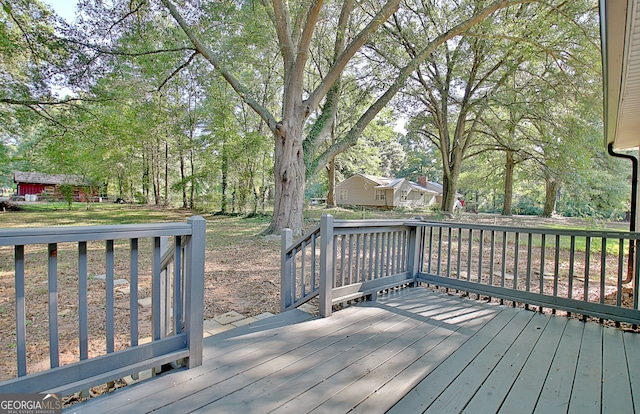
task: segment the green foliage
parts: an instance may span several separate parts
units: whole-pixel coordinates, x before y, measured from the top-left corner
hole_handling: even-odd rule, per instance
[[[74,199],[74,186],[70,184],[62,184],[58,186],[58,188],[68,206],[68,210],[71,210]]]
[[[400,142],[400,134],[394,131],[394,121],[390,111],[385,111],[373,122],[369,124],[353,149],[340,155],[336,158],[337,168],[341,180],[357,173],[364,173],[379,176],[392,176],[400,171],[405,161],[405,151]]]
[[[312,182],[307,185],[305,189],[305,199],[316,198],[322,198],[326,196],[327,192],[327,188],[325,182]]]
[[[532,215],[541,216],[543,210],[541,202],[539,200],[533,199],[527,196],[519,197],[514,207],[514,213],[520,215]]]

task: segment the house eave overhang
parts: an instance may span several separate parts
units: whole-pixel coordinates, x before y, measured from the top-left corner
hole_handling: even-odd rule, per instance
[[[612,143],[615,150],[632,149],[640,148],[640,14],[637,2],[632,0],[599,0],[601,32],[604,98],[604,111],[605,145]]]

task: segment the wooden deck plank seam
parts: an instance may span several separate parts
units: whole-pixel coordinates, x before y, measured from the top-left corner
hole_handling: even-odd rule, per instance
[[[583,335],[584,323],[573,319],[569,319],[557,347],[556,352],[552,360],[536,403],[533,409],[534,413],[546,414],[551,412],[555,412],[560,408],[553,404],[560,404],[564,413],[566,412],[570,395],[570,387],[563,387],[563,382],[558,383],[558,378],[562,379],[562,373],[573,371],[571,378],[571,384],[573,384],[577,363],[579,348]],[[572,335],[578,332],[576,328],[581,328],[578,337]],[[561,397],[560,393],[569,393],[566,397]]]
[[[232,369],[234,374],[236,368],[234,364],[237,359],[242,359],[265,350],[267,346],[280,347],[280,341],[279,337],[295,327],[290,325],[283,329],[277,329],[269,335],[233,335],[226,339],[231,342],[248,338],[248,342],[237,345],[230,353],[225,343],[217,342],[217,346],[206,355],[202,366],[185,372],[187,376],[185,380],[178,383],[167,378],[165,386],[175,392],[180,389],[193,387],[193,383],[201,377],[209,377],[214,374],[215,382],[208,385],[214,385],[225,380],[225,376],[220,376],[221,372],[228,368]],[[363,318],[354,312],[345,312],[342,317],[338,318],[334,324],[329,324],[331,329],[338,330],[346,329],[352,325],[361,323],[369,317],[373,317],[374,313]],[[315,325],[327,325],[327,319],[311,320],[314,324],[305,326],[299,333],[312,332]],[[161,402],[161,398],[154,398],[151,403],[157,405]],[[304,335],[297,334],[296,338],[300,338]],[[162,381],[161,377],[153,381]],[[125,405],[131,404],[127,400]],[[198,390],[190,390],[194,393]],[[108,400],[107,405],[112,401]]]
[[[316,348],[312,349],[312,352],[299,356],[295,356],[296,354],[292,351],[299,351],[304,347],[298,347],[281,355],[289,359],[293,353],[295,359],[290,361],[284,365],[278,365],[276,369],[272,371],[270,366],[268,370],[272,372],[263,374],[252,381],[246,382],[240,380],[241,384],[231,393],[223,395],[214,400],[208,400],[207,404],[195,408],[194,411],[206,407],[210,409],[212,405],[224,398],[230,397],[239,392],[245,393],[247,389],[267,376],[274,375],[280,373],[288,367],[298,362],[302,361],[315,355],[322,350],[329,350],[333,352],[331,348],[344,339],[355,338],[358,332],[366,330],[374,325],[369,325],[362,328],[357,332],[338,338],[332,338],[327,336],[327,343],[321,345],[320,349]],[[338,354],[346,353],[357,346],[357,343],[345,348],[341,349]],[[361,340],[360,342],[366,341],[379,334],[379,332],[372,332],[370,336]],[[238,375],[242,374],[255,368],[259,370],[261,366],[256,366],[245,369],[247,370],[238,373]],[[313,347],[319,345],[312,343],[317,341],[307,342],[306,346]],[[385,322],[394,317],[390,315],[379,322]],[[273,363],[278,357],[269,360],[268,363]],[[185,407],[180,407],[183,413]],[[394,326],[402,322],[398,321]],[[205,398],[209,398],[207,395]]]
[[[448,388],[441,393],[423,413],[459,412],[464,409],[491,373],[508,352],[533,317],[532,313],[520,312],[506,324],[496,334],[467,364],[455,377],[450,383]],[[455,384],[465,384],[463,386]]]
[[[538,313],[533,316],[509,349],[491,371],[483,383],[461,411],[478,414],[488,414],[497,412],[525,366],[534,350],[538,345],[551,319],[550,317]],[[514,352],[518,354],[512,356]]]
[[[502,306],[497,314],[488,322],[482,326],[472,335],[456,348],[456,353],[461,353],[463,357],[456,357],[454,353],[450,353],[401,399],[392,407],[388,412],[401,414],[409,412],[416,413],[425,411],[431,403],[426,404],[425,399],[431,398],[433,401],[443,392],[453,379],[451,378],[447,367],[451,365],[461,364],[465,367],[491,339],[495,334],[498,331],[515,316],[516,310]],[[475,346],[476,342],[483,346],[480,348]],[[462,370],[453,369],[458,373]],[[436,378],[435,382],[432,378]]]
[[[333,394],[327,397],[327,393],[323,393],[324,397],[324,401],[316,402],[316,406],[311,408],[309,411],[318,410],[322,412],[330,411],[335,412],[349,411],[354,405],[345,408],[333,406],[323,409],[322,407],[329,404],[330,401],[350,386],[359,382],[366,376],[371,375],[379,368],[404,351],[410,348],[433,332],[436,328],[447,325],[444,321],[440,321],[439,325],[425,332],[417,328],[429,322],[422,322],[411,330],[398,337],[394,338],[384,346],[393,348],[388,351],[382,346],[370,351],[367,355],[350,365],[339,370],[334,376],[346,376],[347,380],[339,387],[332,386],[337,389],[332,390]],[[393,342],[400,342],[399,350],[392,347]],[[384,353],[380,360],[376,360],[379,353]],[[364,365],[364,368],[356,369],[359,365]],[[403,345],[402,340],[410,339]],[[372,366],[365,365],[371,360]]]
[[[458,332],[463,327],[461,326],[454,331],[442,324],[437,329],[445,332],[439,338],[435,332],[429,335],[425,335],[399,351],[382,364],[351,383],[346,387],[360,391],[362,384],[375,384],[365,388],[370,388],[370,390],[366,395],[362,395],[362,391],[358,397],[353,391],[351,394],[352,399],[356,403],[350,402],[350,407],[344,407],[344,411],[339,407],[332,406],[331,410],[347,412],[354,412],[363,408],[369,398],[380,393],[383,387],[387,387],[395,379],[404,374],[407,370],[415,361],[415,355],[408,361],[402,361],[404,352],[410,353],[416,347],[422,351],[419,357],[423,357],[435,349],[440,346]],[[393,374],[388,374],[386,380],[384,372],[377,376],[377,371],[390,371],[389,367],[393,367]],[[468,317],[467,324],[471,324],[477,322]],[[411,381],[403,376],[403,383],[407,384]],[[392,388],[397,392],[400,391],[395,387]],[[381,405],[375,404],[378,409]],[[491,315],[485,314],[486,318]],[[414,380],[417,383],[419,379]]]
[[[537,402],[539,396],[544,385],[544,378],[548,377],[552,362],[556,355],[560,341],[567,325],[567,318],[559,316],[552,315],[549,320],[539,342],[546,345],[534,348],[524,365],[519,375],[510,388],[506,397],[498,408],[498,413],[509,414],[521,410],[524,412],[532,412]],[[544,375],[539,374],[540,371],[544,371]],[[550,344],[553,349],[548,349]],[[526,396],[528,400],[523,400]]]
[[[636,412],[640,407],[637,410],[638,402],[638,396],[640,396],[640,389],[638,389],[638,383],[637,376],[640,375],[640,358],[630,357],[630,353],[633,352],[632,348],[632,344],[636,344],[636,349],[639,349],[640,341],[637,333],[623,332],[622,337],[623,335],[624,354],[627,365],[627,373],[629,376],[629,383],[634,412]]]

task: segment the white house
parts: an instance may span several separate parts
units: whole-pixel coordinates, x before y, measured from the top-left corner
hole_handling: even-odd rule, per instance
[[[442,193],[442,187],[439,183],[430,182],[424,177],[420,177],[417,183],[404,178],[380,177],[364,174],[356,174],[336,185],[336,204],[386,208],[390,209],[399,207],[412,208],[421,208],[437,204],[441,201]]]

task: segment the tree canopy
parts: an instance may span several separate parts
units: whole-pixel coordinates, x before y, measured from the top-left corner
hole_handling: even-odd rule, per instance
[[[599,62],[597,10],[591,1],[486,0],[438,1],[272,0],[193,2],[174,0],[80,1],[76,21],[69,26],[38,0],[11,2],[2,1],[0,33],[1,62],[0,119],[4,128],[0,156],[11,160],[13,166],[87,175],[108,183],[119,198],[162,205],[214,208],[221,212],[263,213],[272,201],[273,213],[269,233],[288,227],[300,234],[308,182],[330,192],[334,181],[356,172],[385,175],[426,176],[443,181],[443,211],[452,211],[458,190],[492,195],[491,210],[499,205],[503,214],[510,214],[524,181],[536,180],[542,213],[549,214],[563,204],[560,194],[595,188],[589,164],[598,159],[600,181],[618,181],[623,172],[614,161],[601,156],[601,94]],[[624,205],[604,186],[586,202],[611,210]],[[401,119],[406,125],[406,134],[393,131]],[[572,206],[572,213],[589,210]]]

